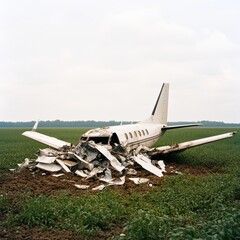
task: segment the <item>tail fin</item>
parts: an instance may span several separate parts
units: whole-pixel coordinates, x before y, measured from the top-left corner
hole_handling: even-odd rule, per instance
[[[163,83],[161,90],[155,105],[153,110],[152,113],[151,117],[140,123],[144,123],[161,124],[167,124],[168,106],[169,85],[169,84],[170,83]]]

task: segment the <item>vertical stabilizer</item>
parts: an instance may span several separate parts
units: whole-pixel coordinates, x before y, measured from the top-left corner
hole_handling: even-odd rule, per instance
[[[155,105],[150,118],[140,123],[144,123],[161,124],[167,124],[168,106],[169,87],[169,83],[164,83],[162,86],[162,87]]]

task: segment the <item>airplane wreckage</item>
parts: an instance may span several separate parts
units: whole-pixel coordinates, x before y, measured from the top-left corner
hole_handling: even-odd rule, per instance
[[[200,126],[197,124],[167,126],[169,84],[164,82],[151,115],[148,119],[135,124],[105,127],[90,130],[81,136],[79,143],[76,145],[36,132],[38,123],[37,121],[31,131],[26,131],[21,134],[32,139],[51,147],[44,149],[40,149],[37,154],[37,159],[33,160],[25,159],[25,163],[19,164],[20,169],[26,167],[33,171],[40,170],[51,173],[56,177],[64,175],[63,172],[76,174],[86,180],[96,178],[104,183],[91,190],[101,190],[107,186],[112,185],[124,185],[126,177],[136,184],[144,183],[149,181],[149,179],[137,177],[138,172],[134,169],[134,165],[139,165],[146,170],[159,177],[162,177],[165,170],[165,166],[163,160],[151,160],[164,155],[185,150],[189,148],[231,137],[237,132],[232,132],[173,145],[150,148],[167,130],[186,127]],[[89,185],[74,185],[80,189],[88,189]]]

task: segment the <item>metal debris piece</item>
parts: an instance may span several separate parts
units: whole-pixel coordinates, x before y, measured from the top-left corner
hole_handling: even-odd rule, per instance
[[[75,174],[81,177],[86,178],[88,175],[87,174],[82,171],[84,170],[77,170],[76,169]]]
[[[43,155],[39,156],[36,160],[36,162],[48,164],[54,163],[56,159],[56,157],[51,157]]]
[[[84,164],[84,168],[85,167],[91,171],[92,169],[93,171],[94,165],[93,164],[86,161],[76,154],[73,155]]]
[[[53,177],[57,177],[57,178],[64,175],[64,173],[60,173],[58,174],[52,174]]]
[[[110,169],[107,168],[104,172],[104,177],[103,177],[98,180],[103,181],[109,183],[110,182],[114,179],[112,179],[112,174]]]
[[[62,167],[56,164],[49,164],[39,163],[35,166],[38,168],[49,172],[57,172],[61,170],[62,168]]]
[[[27,158],[25,158],[24,162],[20,164],[18,164],[19,169],[22,170],[24,168],[28,167],[30,163],[30,160]]]
[[[132,181],[136,184],[139,184],[146,183],[150,181],[150,179],[144,178],[130,178],[128,179]]]
[[[179,175],[183,175],[183,173],[179,171],[176,170],[174,173]]]
[[[160,160],[157,162],[162,171],[162,172],[166,172],[165,168],[165,164],[164,164],[163,160]]]
[[[127,168],[126,174],[129,175],[137,175],[137,171],[135,169],[131,168],[129,168],[128,170]]]
[[[133,157],[134,160],[145,169],[150,172],[154,174],[159,177],[162,177],[163,176],[162,171],[163,170],[161,170],[145,160],[148,159],[144,156],[139,154],[139,155]]]
[[[115,167],[115,169],[120,172],[125,168],[110,152],[103,146],[99,146],[101,145],[94,144],[95,148],[110,161],[110,163],[114,169]]]
[[[62,160],[58,159],[56,159],[56,162],[63,168],[65,172],[70,173],[71,171],[65,164]]]
[[[81,185],[75,184],[74,186],[78,188],[79,189],[85,190],[89,188],[91,186],[87,185]]]
[[[108,186],[113,185],[123,185],[125,182],[125,176],[122,176],[122,178],[121,176],[119,180],[113,180],[110,182],[109,182]]]
[[[95,168],[88,174],[86,179],[87,179],[91,178],[99,173],[101,173],[105,170],[103,168],[99,167],[97,168]]]
[[[96,187],[95,187],[91,189],[95,191],[98,190],[102,190],[106,187],[105,186],[103,183],[102,185],[100,185]]]

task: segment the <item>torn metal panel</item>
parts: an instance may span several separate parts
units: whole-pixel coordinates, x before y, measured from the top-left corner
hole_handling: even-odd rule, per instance
[[[39,156],[36,160],[36,162],[48,164],[54,163],[56,159],[56,157],[50,157],[42,155],[43,156]]]
[[[132,181],[136,184],[141,184],[146,183],[150,181],[150,179],[146,178],[130,178],[128,179]]]
[[[39,163],[35,166],[38,168],[49,172],[57,172],[61,170],[62,168],[62,167],[56,164],[49,164]]]
[[[114,179],[112,179],[112,174],[110,169],[107,168],[104,172],[104,177],[102,177],[98,180],[103,181],[109,183],[110,182]]]
[[[30,160],[27,158],[25,158],[24,162],[20,164],[18,164],[19,169],[22,170],[24,168],[28,167],[30,163]]]
[[[163,161],[164,160],[159,160],[157,163],[162,171],[162,172],[166,172],[165,165]]]
[[[125,183],[125,176],[123,176],[118,179],[120,180],[113,180],[110,182],[109,182],[108,186],[115,185],[119,185],[117,186],[122,185]]]
[[[74,186],[78,188],[79,189],[85,190],[89,188],[91,186],[87,185],[83,185],[75,184]]]
[[[77,170],[76,169],[75,174],[81,177],[86,178],[88,175],[81,170]]]
[[[90,171],[93,170],[94,166],[93,164],[88,162],[84,160],[79,156],[76,154],[74,154],[75,157],[83,163],[85,168],[89,169]]]
[[[95,190],[100,190],[100,191],[104,189],[105,187],[105,185],[103,184],[101,185],[100,185],[96,187],[92,188],[92,190],[97,191]]]
[[[138,156],[134,156],[133,159],[140,165],[145,169],[150,172],[154,174],[159,177],[162,177],[163,176],[162,171],[163,170],[161,170],[150,163],[149,163],[145,161],[147,159],[145,159],[146,157],[142,155],[139,154]],[[143,156],[143,160],[142,158]]]
[[[58,159],[56,159],[56,162],[63,168],[65,172],[70,173],[71,171],[64,163],[62,160]]]
[[[54,150],[50,148],[47,148],[43,149],[39,149],[38,155],[41,156],[45,156],[52,157],[58,155],[58,151]]]
[[[77,165],[78,163],[73,161],[67,160],[63,160],[64,164],[69,167],[71,168]]]
[[[97,168],[95,168],[88,174],[86,179],[88,179],[98,174],[99,173],[101,173],[105,170],[103,168],[99,167]]]
[[[64,175],[64,173],[60,173],[58,174],[52,174],[53,177],[57,177],[57,178]]]
[[[127,168],[126,174],[129,175],[137,175],[137,171],[135,169],[129,168],[128,170]]]
[[[115,169],[120,172],[125,168],[110,152],[103,146],[99,146],[101,145],[94,144],[94,147],[103,155],[110,161],[110,163],[114,169],[115,167]]]

